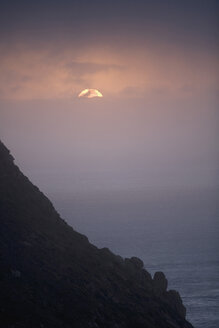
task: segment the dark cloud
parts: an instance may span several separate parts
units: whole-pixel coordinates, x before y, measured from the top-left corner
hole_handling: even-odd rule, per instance
[[[117,43],[127,42],[137,40],[144,42],[168,42],[172,44],[177,44],[195,46],[209,46],[216,45],[218,36],[218,16],[219,2],[214,0],[209,1],[199,0],[165,0],[136,1],[130,0],[104,1],[97,0],[89,1],[87,0],[75,1],[66,0],[60,1],[56,0],[34,1],[5,1],[1,2],[0,24],[1,36],[4,41],[10,42],[14,40],[33,42],[56,42],[63,43],[67,42],[88,43],[104,42],[107,44],[110,40]]]
[[[82,76],[85,74],[93,74],[99,72],[111,70],[122,70],[123,68],[123,66],[117,65],[109,65],[96,63],[88,62],[77,62],[73,61],[71,62],[66,64],[65,66],[68,71],[71,70],[75,77],[76,76]]]

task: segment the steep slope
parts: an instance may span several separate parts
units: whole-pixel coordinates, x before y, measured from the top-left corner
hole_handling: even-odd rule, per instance
[[[185,319],[185,310],[179,295],[176,291],[167,291],[167,282],[163,273],[156,273],[153,280],[149,273],[144,269],[142,261],[138,258],[124,259],[111,253],[108,249],[98,249],[90,243],[86,237],[76,232],[61,219],[51,203],[20,171],[14,164],[13,159],[6,147],[0,141],[0,317],[1,327],[8,328],[19,328],[23,327],[34,328],[79,327],[104,328],[147,328],[189,328],[193,327]]]

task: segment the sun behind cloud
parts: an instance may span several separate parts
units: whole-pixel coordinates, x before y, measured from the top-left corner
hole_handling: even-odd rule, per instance
[[[90,98],[99,97],[103,97],[102,93],[96,89],[84,89],[83,92],[82,90],[78,96],[79,98],[83,97],[84,98]]]

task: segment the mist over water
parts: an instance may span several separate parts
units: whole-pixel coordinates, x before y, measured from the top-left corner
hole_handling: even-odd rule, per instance
[[[0,113],[0,129],[3,140],[14,156],[19,167],[52,201],[64,219],[78,231],[88,236],[89,240],[99,247],[107,247],[117,254],[127,257],[136,256],[141,258],[149,272],[162,271],[166,274],[170,289],[175,289],[179,291],[187,308],[188,318],[196,328],[217,328],[219,324],[218,308],[218,275],[219,271],[218,254],[219,250],[218,239],[219,231],[217,199],[218,193],[218,157],[217,102],[215,97],[172,99],[150,99],[146,96],[140,99],[107,99],[102,102],[78,102],[71,99],[57,101],[29,101],[17,103],[3,103]]]
[[[218,281],[219,265],[218,261],[219,211],[217,206],[218,188],[218,140],[216,100],[196,99],[173,100],[162,103],[161,99],[149,102],[146,96],[144,99],[133,100],[121,99],[107,100],[103,103],[80,103],[72,100],[54,101],[35,101],[3,104],[0,114],[0,129],[3,140],[11,151],[21,169],[52,201],[64,219],[78,231],[88,236],[89,240],[99,247],[107,247],[114,252],[125,257],[138,256],[144,261],[146,269],[152,274],[156,271],[164,271],[169,282],[169,289],[175,289],[179,291],[187,308],[187,318],[197,328],[217,328],[219,324],[218,307]]]
[[[144,260],[145,268],[152,274],[157,271],[163,271],[167,277],[169,284],[169,289],[175,289],[179,291],[187,308],[187,318],[191,321],[195,328],[217,328],[219,323],[218,309],[219,301],[218,291],[219,287],[218,277],[219,269],[219,261],[218,257],[219,247],[218,237],[219,233],[219,209],[217,205],[218,190],[213,189],[209,190],[188,190],[120,191],[59,193],[49,194],[55,206],[61,214],[64,219],[78,231],[88,236],[89,240],[100,248],[107,247],[114,252],[124,257],[137,256]]]

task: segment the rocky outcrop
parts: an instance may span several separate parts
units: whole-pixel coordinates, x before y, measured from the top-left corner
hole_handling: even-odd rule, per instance
[[[176,291],[167,291],[167,280],[162,272],[157,272],[153,279],[144,267],[143,261],[135,257],[127,259],[115,255],[107,248],[100,249],[89,243],[87,237],[76,232],[63,220],[55,210],[52,204],[20,171],[14,164],[13,158],[4,145],[0,142],[0,289],[0,314],[1,326],[5,328],[40,328],[74,328],[116,328],[189,328],[193,327],[185,320],[185,310],[180,297]]]
[[[157,272],[154,274],[153,283],[154,289],[156,294],[162,294],[166,292],[168,284],[168,282],[163,272]]]
[[[177,314],[178,313],[180,316],[185,317],[186,315],[186,309],[183,305],[182,300],[179,293],[178,292],[174,290],[167,291],[166,298],[168,302]]]

